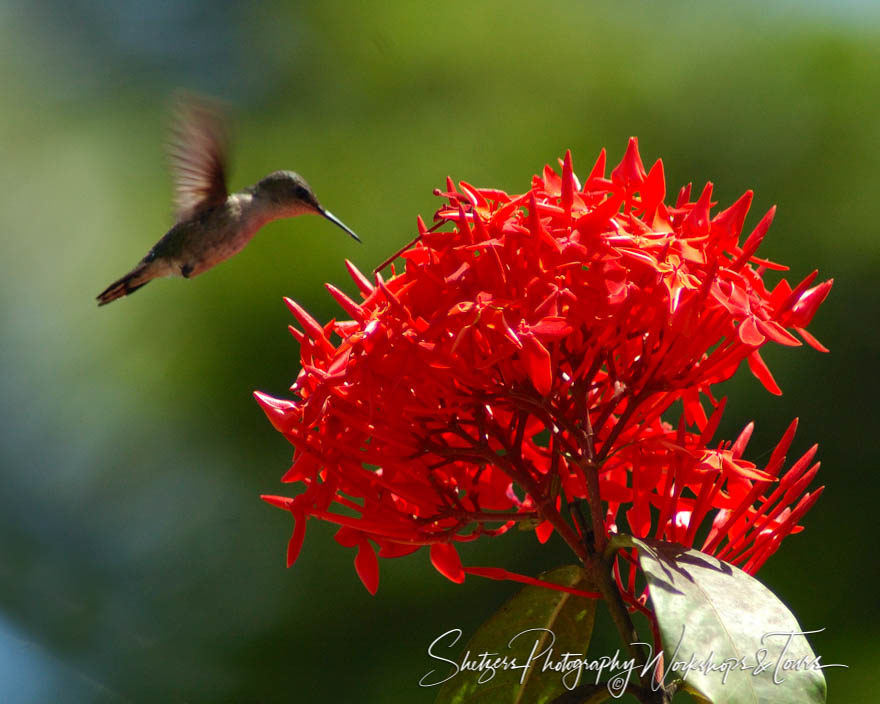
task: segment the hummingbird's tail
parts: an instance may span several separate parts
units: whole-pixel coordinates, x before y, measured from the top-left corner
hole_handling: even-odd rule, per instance
[[[155,277],[149,270],[149,264],[142,262],[130,272],[118,280],[111,284],[102,292],[97,297],[98,305],[102,306],[115,300],[130,294],[143,286]]]

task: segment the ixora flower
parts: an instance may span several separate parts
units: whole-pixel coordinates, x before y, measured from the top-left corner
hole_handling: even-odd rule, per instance
[[[558,174],[548,166],[521,196],[449,181],[432,229],[418,219],[418,238],[401,254],[407,265],[402,273],[369,279],[347,264],[362,299],[359,303],[331,285],[326,286],[349,319],[319,324],[297,302],[286,301],[301,328],[290,328],[301,346],[302,369],[293,387],[295,401],[255,394],[274,427],[296,447],[293,465],[281,480],[304,487],[296,497],[264,496],[266,502],[291,512],[295,520],[287,564],[297,560],[309,517],[338,524],[337,542],[357,549],[355,569],[370,592],[378,587],[378,557],[398,557],[428,546],[434,567],[455,582],[465,577],[454,543],[502,534],[517,524],[532,528],[543,543],[555,530],[582,559],[601,552],[616,531],[692,545],[699,534],[702,549],[753,573],[799,524],[822,490],[805,493],[819,466],[811,464],[815,448],[782,473],[796,426],[792,424],[762,469],[743,458],[751,426],[734,442],[711,442],[725,404],[713,396],[712,386],[731,377],[743,361],[771,394],[782,393],[758,350],[767,343],[825,349],[805,328],[830,290],[831,280],[814,286],[815,271],[795,286],[782,278],[770,288],[764,276],[787,268],[755,254],[773,219],[772,209],[741,243],[741,232],[752,198],[751,191],[714,216],[711,183],[693,201],[690,184],[668,205],[662,161],[646,172],[633,138],[621,163],[606,176],[604,149],[581,187],[567,153]],[[640,607],[633,564],[625,551],[614,567],[618,583],[631,609]],[[472,573],[499,576],[504,570],[476,569]]]

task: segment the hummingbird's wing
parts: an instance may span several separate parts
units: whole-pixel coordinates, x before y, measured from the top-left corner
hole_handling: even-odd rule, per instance
[[[169,157],[174,183],[174,198],[175,214],[178,222],[192,215],[198,210],[225,202],[227,196],[226,177],[225,173],[228,147],[228,133],[223,115],[218,105],[208,100],[187,95],[177,98],[169,145]]]

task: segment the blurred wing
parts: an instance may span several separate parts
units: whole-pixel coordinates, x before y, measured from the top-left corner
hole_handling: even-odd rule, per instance
[[[183,220],[198,210],[225,202],[228,195],[226,185],[226,164],[228,144],[228,132],[219,105],[204,99],[187,96],[178,99],[172,124],[169,146],[169,157],[174,183],[174,198],[175,214],[178,221]]]

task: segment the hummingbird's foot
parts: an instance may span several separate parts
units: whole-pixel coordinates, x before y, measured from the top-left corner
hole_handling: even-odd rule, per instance
[[[186,264],[181,266],[181,273],[184,278],[189,278],[193,271],[194,267],[192,264]]]

